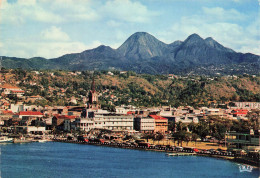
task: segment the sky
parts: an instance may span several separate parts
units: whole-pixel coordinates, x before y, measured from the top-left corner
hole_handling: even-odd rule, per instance
[[[70,53],[76,53],[102,45],[106,45],[116,49],[131,35],[136,32],[147,32],[163,42],[168,44],[178,40],[184,41],[191,34],[196,33],[203,38],[211,37],[223,45],[236,51],[246,53],[248,52],[260,55],[260,0],[0,0],[0,56],[20,57],[27,58],[35,57],[54,58]]]

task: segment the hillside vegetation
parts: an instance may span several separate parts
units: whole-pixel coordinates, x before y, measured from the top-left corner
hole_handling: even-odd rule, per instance
[[[203,106],[208,106],[210,102],[223,103],[231,101],[251,101],[260,102],[260,77],[247,75],[241,76],[222,76],[213,78],[198,76],[186,77],[176,76],[172,79],[165,75],[136,74],[135,72],[129,72],[122,74],[118,71],[113,71],[113,75],[108,75],[108,71],[94,72],[96,90],[100,93],[99,99],[102,105],[107,106],[114,105],[129,104],[139,106],[152,106],[167,105],[178,106],[182,105]],[[8,69],[2,70],[1,77],[4,82],[19,86],[26,91],[26,96],[39,95],[46,99],[37,101],[33,104],[47,105],[71,105],[70,100],[73,95],[78,101],[77,105],[81,105],[85,102],[92,83],[93,74],[87,71],[79,72],[57,71],[28,71],[20,69]],[[16,101],[20,98],[14,98]]]

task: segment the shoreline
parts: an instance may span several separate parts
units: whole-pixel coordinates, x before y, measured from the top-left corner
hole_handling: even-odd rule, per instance
[[[124,146],[124,145],[120,143],[116,144],[112,144],[98,143],[97,142],[91,143],[75,141],[61,140],[55,139],[52,141],[57,142],[68,143],[81,144],[97,146],[113,147],[114,148],[128,149],[144,151],[163,152],[167,154],[168,153],[191,153],[189,152],[180,152],[172,150],[162,149],[155,149],[147,148],[140,146]],[[255,168],[259,169],[260,168],[259,161],[258,163],[251,160],[248,160],[241,158],[231,156],[227,156],[215,154],[196,153],[194,156],[200,156],[209,157],[231,161],[236,163],[249,165]]]

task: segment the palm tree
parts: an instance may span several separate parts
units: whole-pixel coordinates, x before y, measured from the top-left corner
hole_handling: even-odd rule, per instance
[[[196,142],[199,136],[195,133],[192,133],[191,138],[192,141],[195,141],[195,145],[196,147]]]
[[[181,142],[181,146],[182,146],[182,142],[185,140],[185,136],[187,132],[185,131],[180,131],[176,132],[172,135],[174,139],[178,141],[178,146]]]

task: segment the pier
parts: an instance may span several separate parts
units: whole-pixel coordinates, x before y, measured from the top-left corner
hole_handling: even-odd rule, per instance
[[[194,156],[198,154],[196,153],[168,153],[165,155],[170,156]]]

